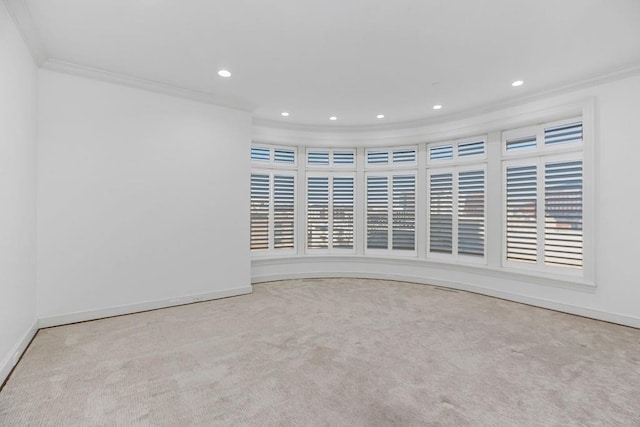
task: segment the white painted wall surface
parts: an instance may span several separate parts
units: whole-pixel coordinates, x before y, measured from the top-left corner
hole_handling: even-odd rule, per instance
[[[42,326],[246,292],[250,292],[250,261],[248,245],[249,207],[249,154],[251,135],[250,114],[193,101],[41,69],[39,73],[38,234],[38,311]]]
[[[639,165],[640,147],[637,128],[640,117],[640,75],[559,95],[551,96],[504,110],[435,125],[411,129],[389,129],[378,131],[332,133],[262,128],[254,128],[254,138],[261,142],[295,143],[302,140],[309,145],[334,146],[348,146],[361,145],[363,141],[372,141],[377,145],[428,142],[499,130],[506,124],[512,127],[527,125],[526,117],[559,106],[593,97],[595,98],[595,280],[596,288],[565,287],[535,279],[507,275],[503,277],[463,269],[445,268],[441,265],[419,261],[410,262],[368,259],[362,257],[346,258],[299,257],[286,260],[253,259],[252,276],[254,282],[288,277],[349,276],[392,278],[456,287],[640,327],[640,281],[638,277],[638,266],[640,262],[640,228],[637,223],[640,216],[640,192],[636,176]],[[501,233],[499,219],[490,217],[488,226],[493,227],[489,233]]]
[[[4,381],[15,361],[14,356],[19,354],[35,331],[36,313],[36,278],[35,274],[36,244],[36,133],[37,105],[37,71],[30,53],[2,2],[0,2],[0,384]]]

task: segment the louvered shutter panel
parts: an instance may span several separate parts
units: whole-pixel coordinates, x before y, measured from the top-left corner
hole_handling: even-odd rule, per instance
[[[333,154],[333,163],[336,165],[350,165],[354,164],[354,152],[350,151],[335,151]]]
[[[388,198],[388,178],[385,176],[367,176],[367,249],[388,249],[388,229],[389,225]]]
[[[309,151],[307,155],[307,163],[310,165],[329,165],[329,151]]]
[[[294,200],[295,192],[294,177],[285,175],[274,175],[274,249],[294,249],[294,244],[295,204]]]
[[[446,160],[453,159],[453,145],[444,145],[442,146],[438,146],[430,147],[429,154],[430,152],[430,157],[429,157],[431,161]]]
[[[569,123],[549,128],[545,128],[545,144],[548,145],[562,143],[582,141],[583,138],[582,121]]]
[[[251,147],[251,160],[254,161],[269,162],[270,160],[270,148],[255,147]]]
[[[525,166],[519,166],[507,167],[506,190],[506,255],[508,260],[535,263],[537,259],[537,168],[534,164]]]
[[[582,161],[566,161],[545,164],[545,263],[555,265],[571,267],[582,267],[583,255],[583,232],[582,228],[583,206],[583,170]]]
[[[453,173],[431,174],[429,185],[430,196],[429,209],[429,231],[430,243],[429,248],[430,252],[439,253],[451,254],[453,249]]]
[[[269,204],[270,196],[270,176],[267,174],[251,174],[250,209],[250,246],[252,250],[260,250],[269,248],[269,212],[270,208]]]
[[[509,151],[525,149],[530,149],[535,148],[537,143],[537,139],[535,135],[531,135],[533,136],[528,136],[506,140],[506,149]]]
[[[387,164],[388,162],[389,155],[388,151],[368,151],[367,154],[367,163],[370,164]]]
[[[485,175],[484,170],[478,170],[476,171],[469,171],[459,172],[458,179],[458,254],[462,255],[477,256],[484,257],[485,221]]]
[[[473,141],[469,142],[462,142],[458,144],[458,157],[464,157],[480,155],[484,154],[485,149],[485,145],[484,141]]]
[[[392,179],[393,204],[392,233],[392,248],[395,250],[415,250],[415,220],[416,216],[415,207],[415,184],[416,180],[415,175],[395,175]]]
[[[309,176],[307,179],[307,247],[310,249],[328,249],[329,235],[329,177],[319,177]]]
[[[393,150],[393,164],[404,163],[414,163],[416,160],[416,149],[402,149],[398,150]]]
[[[333,248],[344,249],[352,249],[354,244],[354,177],[333,177],[333,233],[332,240]]]
[[[296,163],[295,162],[295,151],[291,149],[274,149],[274,163],[292,164]]]

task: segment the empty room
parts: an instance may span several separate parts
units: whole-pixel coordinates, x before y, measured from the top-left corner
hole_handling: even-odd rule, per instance
[[[640,162],[640,0],[0,0],[0,426],[210,426],[640,426],[640,203],[637,172]]]

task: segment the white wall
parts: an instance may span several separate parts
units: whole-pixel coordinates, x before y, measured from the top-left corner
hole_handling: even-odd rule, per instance
[[[516,106],[512,108],[422,128],[344,133],[334,135],[304,131],[254,128],[255,139],[261,142],[293,143],[302,139],[308,144],[349,146],[359,145],[366,140],[373,141],[377,144],[409,142],[432,142],[451,137],[461,137],[476,133],[500,130],[500,125],[508,124],[515,127],[526,124],[527,117],[590,98],[595,98],[595,284],[595,288],[566,285],[558,282],[527,278],[519,275],[504,275],[419,261],[400,261],[369,259],[361,257],[345,258],[299,257],[286,260],[253,260],[252,277],[255,282],[286,277],[308,277],[345,275],[367,277],[393,278],[451,286],[630,325],[640,327],[640,285],[638,279],[640,228],[637,223],[640,212],[640,200],[636,173],[640,156],[640,142],[637,129],[640,112],[640,76],[635,76]],[[501,233],[499,224],[488,233]],[[495,218],[489,218],[489,223],[496,223]]]
[[[249,203],[249,151],[251,135],[250,114],[211,105],[51,71],[39,70],[38,236],[38,312],[42,326],[197,300],[250,292],[250,261],[248,247]]]
[[[32,58],[18,31],[6,10],[4,3],[0,1],[0,384],[4,381],[15,361],[14,356],[20,353],[34,332],[36,317],[36,283],[35,268],[36,246],[36,151],[37,71]]]

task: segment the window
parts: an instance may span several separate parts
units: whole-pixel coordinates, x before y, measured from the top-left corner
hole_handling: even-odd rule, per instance
[[[416,210],[415,195],[416,177],[415,172],[403,173],[376,173],[372,172],[366,176],[367,188],[367,206],[366,210],[367,226],[367,250],[415,251],[415,228]]]
[[[271,165],[288,167],[295,166],[296,162],[296,147],[276,147],[255,145],[251,147],[251,160],[256,166],[259,165],[263,167]]]
[[[474,258],[478,261],[483,261],[485,254],[485,223],[486,219],[485,198],[486,191],[485,178],[486,165],[475,165],[442,169],[441,168],[427,170],[428,184],[428,252],[430,257],[453,258]]]
[[[445,260],[460,260],[472,262],[484,262],[486,249],[485,227],[486,223],[486,136],[477,136],[449,142],[428,144],[427,149],[428,156],[427,183],[427,257]]]
[[[451,142],[428,144],[428,159],[426,163],[436,165],[446,163],[446,162],[453,163],[460,161],[475,161],[486,157],[485,152],[486,136],[478,136],[480,137],[467,138]]]
[[[385,149],[370,149],[366,151],[366,158],[367,166],[371,166],[402,165],[415,165],[417,161],[417,152],[416,147],[403,147],[405,148]]]
[[[355,150],[349,149],[307,149],[307,165],[313,167],[332,167],[341,168],[339,167],[351,168],[355,167]]]
[[[251,250],[256,251],[291,250],[295,249],[295,175],[287,172],[257,171],[251,174],[250,229]]]
[[[296,147],[251,146],[251,158],[254,168],[251,175],[250,186],[250,248],[254,253],[293,252],[295,248],[296,199],[295,199],[296,187],[295,183]]]
[[[319,250],[335,250],[354,249],[355,187],[355,175],[314,174],[310,173],[307,177],[307,247],[308,251]]]
[[[504,188],[504,259],[505,265],[549,271],[581,272],[583,265],[583,171],[582,122],[579,118],[510,131],[503,132],[504,154],[503,166]]]

